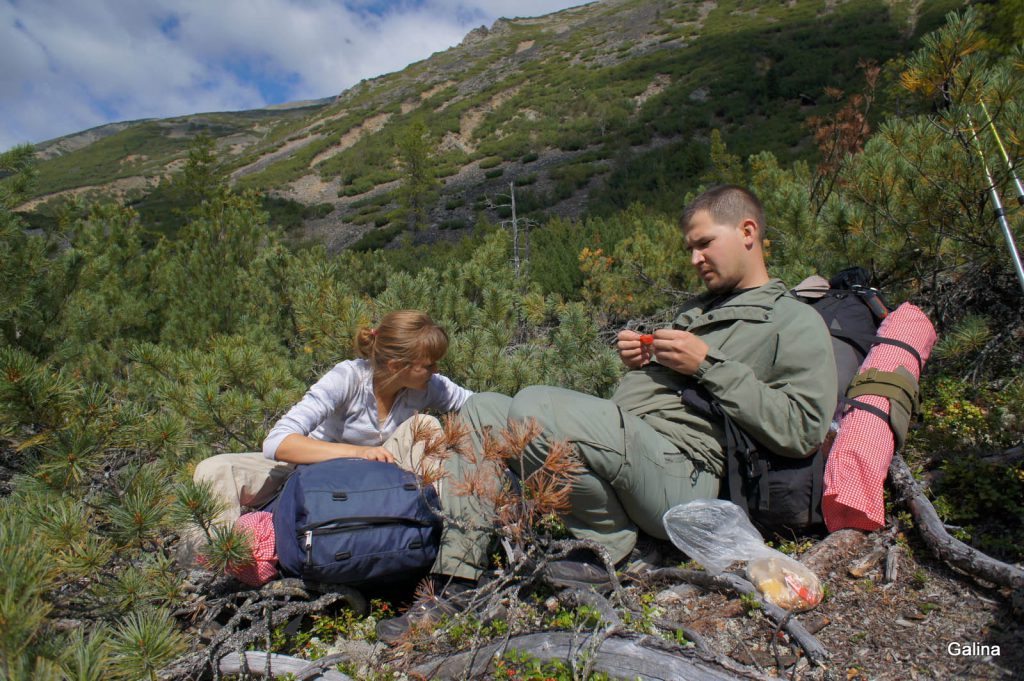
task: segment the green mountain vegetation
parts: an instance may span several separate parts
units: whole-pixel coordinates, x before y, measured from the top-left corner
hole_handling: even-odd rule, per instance
[[[986,164],[1007,204],[1011,230],[1021,239],[1024,211],[1012,208],[1013,181],[990,132],[998,129],[1013,161],[1024,148],[1024,56],[1017,1],[962,9],[959,2],[655,1],[600,2],[535,19],[505,20],[471,33],[460,46],[309,107],[117,124],[0,156],[0,679],[192,679],[173,665],[220,640],[204,626],[238,627],[231,617],[259,598],[226,577],[198,583],[173,560],[180,528],[211,513],[189,476],[196,462],[213,453],[256,450],[270,426],[328,366],[350,356],[354,332],[392,308],[422,308],[447,327],[453,340],[440,371],[469,388],[510,393],[539,382],[607,396],[621,373],[609,340],[629,320],[665,321],[685,297],[700,289],[683,253],[677,212],[699,188],[724,181],[748,184],[763,198],[769,218],[770,268],[788,283],[855,264],[866,266],[892,303],[910,299],[929,313],[941,336],[923,383],[923,418],[904,452],[955,535],[1001,560],[1020,563],[1024,544],[1024,304],[989,198]],[[891,539],[915,567],[886,589],[833,572],[822,612],[836,623],[819,634],[833,654],[830,672],[853,678],[998,678],[1019,668],[1023,646],[1004,643],[1003,657],[986,666],[926,651],[927,641],[1020,641],[1019,593],[975,583],[931,558],[898,498],[890,498]],[[601,619],[585,607],[569,611],[526,602],[530,615],[493,623],[456,621],[425,647],[450,651],[533,628],[594,630]],[[337,609],[272,625],[269,638],[248,643],[290,654],[325,654],[313,636],[367,637],[373,621]],[[495,663],[488,678],[586,678],[580,666],[511,658]],[[651,593],[642,595],[621,628],[680,644]],[[747,672],[824,678],[822,668],[775,659],[745,662]],[[747,604],[748,642],[767,650],[778,632]],[[396,657],[352,677],[399,679],[412,658]],[[930,636],[900,628],[927,617]],[[939,590],[975,605],[939,602]]]

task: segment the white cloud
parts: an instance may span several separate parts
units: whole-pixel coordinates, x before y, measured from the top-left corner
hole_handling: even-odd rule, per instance
[[[180,115],[204,111],[254,108],[277,102],[331,96],[365,78],[393,71],[458,43],[468,30],[502,16],[541,15],[580,3],[569,0],[221,0],[0,0],[0,129],[0,150],[24,141],[36,142],[117,120]]]
[[[480,0],[476,2],[469,0],[433,0],[430,4],[441,10],[451,13],[477,13],[485,19],[488,24],[498,17],[512,18],[540,16],[571,7],[587,4],[588,0],[567,1],[563,0]]]

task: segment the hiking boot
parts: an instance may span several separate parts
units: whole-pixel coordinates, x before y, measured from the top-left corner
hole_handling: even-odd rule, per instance
[[[437,622],[443,617],[453,615],[463,611],[469,602],[476,587],[476,583],[468,580],[437,575],[432,577],[435,584],[433,596],[418,596],[406,612],[401,616],[379,621],[375,628],[378,639],[388,644],[394,644],[407,634],[412,626],[430,622]]]
[[[636,577],[662,566],[664,559],[662,548],[663,543],[646,535],[641,535],[632,551],[623,562],[620,569],[628,575]]]
[[[565,558],[549,562],[543,569],[543,577],[551,586],[565,588],[593,589],[599,592],[607,592],[612,590],[612,582],[602,561],[594,552],[588,549],[578,549],[570,552]]]
[[[602,593],[611,591],[612,583],[602,561],[591,549],[580,549],[571,552],[566,558],[549,563],[542,573],[550,585],[565,588],[593,588]],[[641,535],[631,553],[614,566],[616,571],[620,571],[627,576],[636,578],[651,570],[659,567],[663,559],[662,543],[646,535]]]

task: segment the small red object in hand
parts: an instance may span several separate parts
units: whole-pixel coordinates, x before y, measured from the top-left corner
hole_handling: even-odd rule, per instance
[[[649,334],[645,334],[640,336],[640,342],[645,345],[652,345],[654,340],[653,335]]]

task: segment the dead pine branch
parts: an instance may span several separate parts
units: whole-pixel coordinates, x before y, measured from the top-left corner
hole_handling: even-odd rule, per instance
[[[1016,589],[1024,588],[1024,569],[997,560],[973,548],[949,535],[935,509],[914,478],[908,465],[901,455],[895,454],[890,465],[889,476],[902,501],[907,505],[925,542],[938,558],[950,565],[971,575],[1000,586]]]
[[[810,662],[815,665],[822,665],[829,656],[827,649],[795,618],[790,617],[790,612],[771,603],[762,597],[752,583],[738,575],[727,573],[716,575],[700,571],[677,568],[662,568],[647,573],[646,578],[653,581],[660,580],[684,581],[706,589],[731,591],[750,596],[756,599],[764,613],[784,630],[802,648]]]
[[[357,612],[365,612],[365,597],[348,587],[305,584],[299,580],[282,580],[267,586],[257,592],[251,592],[205,649],[193,652],[178,659],[159,673],[160,681],[180,681],[196,678],[206,669],[213,669],[215,679],[222,673],[220,661],[225,657],[236,653],[236,663],[243,666],[251,661],[247,652],[244,660],[237,656],[237,651],[268,636],[273,622],[285,622],[293,618],[322,612],[340,601]],[[251,673],[260,673],[265,670],[266,654],[261,654],[258,663],[252,666]],[[317,599],[290,601],[292,597],[311,599],[317,587],[325,591]],[[209,619],[213,618],[225,608],[211,608]],[[268,607],[272,613],[272,618],[268,618]]]

